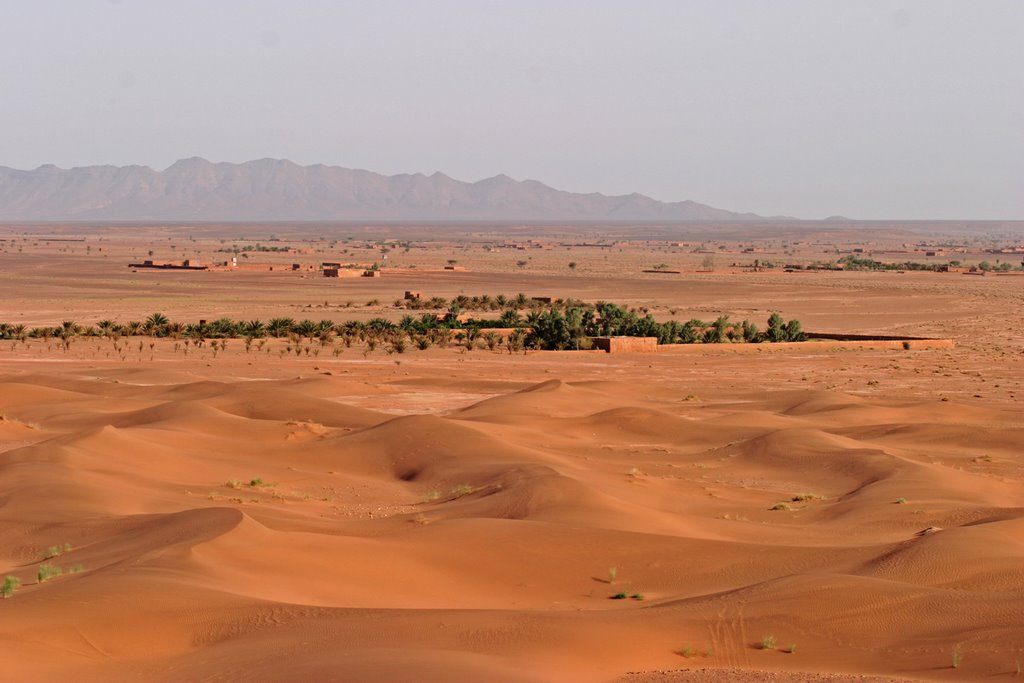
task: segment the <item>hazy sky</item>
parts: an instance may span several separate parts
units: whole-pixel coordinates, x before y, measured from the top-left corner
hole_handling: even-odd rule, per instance
[[[386,173],[440,171],[467,181],[502,173],[576,191],[639,192],[664,200],[691,199],[727,209],[812,218],[835,214],[864,218],[1024,218],[1024,0],[858,0],[476,1],[65,0],[0,0],[0,164],[16,168],[139,163],[162,169],[181,157],[202,156],[217,162],[271,157],[360,168]]]

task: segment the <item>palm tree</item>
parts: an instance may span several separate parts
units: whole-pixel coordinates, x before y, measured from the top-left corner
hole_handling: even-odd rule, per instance
[[[777,312],[773,312],[769,318],[767,334],[768,340],[772,342],[781,342],[786,341],[788,337],[782,317]]]
[[[716,319],[707,330],[705,334],[705,342],[710,343],[724,343],[726,340],[726,329],[729,323],[729,316],[723,315]]]
[[[518,327],[521,321],[518,311],[514,309],[507,309],[500,316],[499,320],[502,327],[509,328]]]
[[[742,326],[742,334],[744,342],[753,343],[757,343],[760,339],[760,333],[756,324],[752,323],[748,320],[744,320]]]
[[[806,335],[802,330],[801,323],[797,320],[793,319],[788,322],[785,327],[785,332],[787,340],[793,342],[797,342],[806,341]]]
[[[239,328],[239,324],[228,318],[221,318],[214,321],[208,325],[210,336],[220,338],[233,338],[238,336]]]
[[[377,317],[370,320],[366,325],[368,329],[377,332],[390,332],[396,328],[396,324],[384,318]]]
[[[311,341],[315,335],[319,333],[319,325],[311,320],[307,319],[304,319],[294,326],[294,331],[301,336],[306,337]]]
[[[162,336],[165,332],[165,328],[169,321],[167,317],[162,313],[156,312],[147,318],[144,325],[144,330],[148,333],[157,336]]]
[[[286,336],[295,326],[295,321],[291,318],[272,318],[268,325],[268,330],[273,337],[278,338]]]
[[[260,319],[254,319],[244,323],[242,326],[244,332],[247,336],[255,338],[262,338],[266,333],[267,329],[265,324]]]

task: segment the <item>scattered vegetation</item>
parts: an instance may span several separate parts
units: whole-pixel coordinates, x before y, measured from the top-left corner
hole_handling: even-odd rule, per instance
[[[768,634],[763,636],[760,645],[760,649],[765,650],[773,650],[777,648],[777,645],[775,635]]]
[[[46,560],[51,559],[60,555],[65,552],[69,552],[72,548],[71,543],[65,543],[62,545],[49,546],[43,554],[43,559]]]
[[[898,497],[894,502],[894,504],[905,504],[907,503],[907,499],[903,497]]]

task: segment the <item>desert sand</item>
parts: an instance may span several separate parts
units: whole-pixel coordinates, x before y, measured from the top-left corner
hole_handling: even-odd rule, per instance
[[[0,341],[0,576],[18,576],[22,585],[0,604],[0,679],[14,681],[664,681],[890,681],[1015,680],[1024,661],[1024,423],[1024,278],[920,273],[693,272],[697,256],[678,257],[686,272],[674,277],[639,274],[665,246],[633,244],[617,254],[540,256],[527,272],[490,260],[494,252],[457,243],[425,250],[419,268],[457,258],[467,272],[408,272],[339,283],[310,277],[230,273],[132,273],[126,259],[163,239],[154,228],[130,234],[120,227],[103,234],[110,259],[56,242],[0,253],[0,320],[45,324],[139,319],[159,309],[174,318],[375,317],[410,288],[440,295],[525,292],[617,301],[650,308],[657,316],[760,318],[777,309],[815,331],[940,336],[956,340],[953,349],[911,350],[726,345],[688,353],[504,352],[440,347],[394,355],[352,347],[336,355],[280,355],[276,340],[261,351],[232,340],[219,354],[206,347],[186,355],[170,340],[132,339],[123,355],[106,339]],[[62,568],[62,575],[39,582],[42,563]]]

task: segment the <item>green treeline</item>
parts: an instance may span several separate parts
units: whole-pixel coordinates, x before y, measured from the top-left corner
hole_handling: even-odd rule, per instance
[[[405,315],[397,322],[379,316],[365,321],[299,320],[283,317],[266,320],[237,320],[223,318],[207,322],[185,323],[171,320],[161,313],[155,313],[143,321],[118,322],[103,319],[94,325],[81,325],[69,320],[53,327],[29,327],[22,324],[0,323],[0,339],[25,340],[29,338],[58,339],[67,344],[77,337],[105,337],[114,339],[141,336],[194,340],[242,338],[248,340],[270,338],[306,339],[324,342],[339,338],[345,342],[374,340],[394,343],[397,338],[423,348],[444,339],[452,338],[471,344],[479,338],[486,340],[491,347],[489,328],[511,328],[516,345],[525,348],[556,350],[591,348],[591,338],[601,336],[657,337],[659,344],[673,344],[804,341],[806,337],[798,320],[785,321],[776,312],[771,315],[763,332],[751,321],[734,322],[726,315],[712,321],[692,320],[659,322],[645,309],[629,309],[613,303],[602,302],[591,304],[573,300],[541,302],[520,295],[516,297],[457,297],[449,302],[442,299],[427,300],[441,311]],[[467,309],[493,310],[492,301],[500,314],[475,316],[462,312]]]

